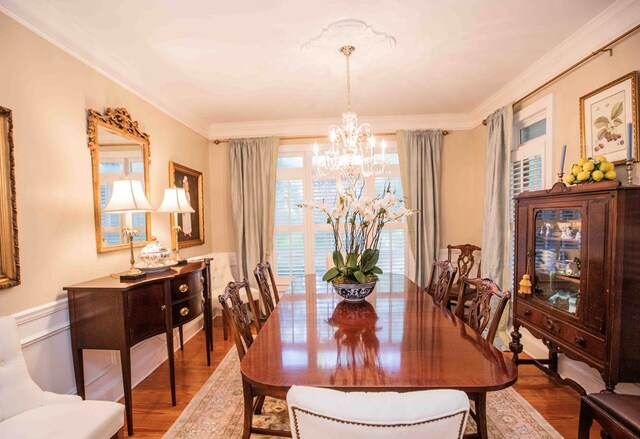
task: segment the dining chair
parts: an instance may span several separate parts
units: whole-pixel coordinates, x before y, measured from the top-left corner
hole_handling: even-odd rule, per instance
[[[275,280],[271,266],[269,262],[259,262],[254,270],[254,275],[258,285],[261,299],[264,305],[266,318],[268,318],[275,308],[275,307],[279,302],[279,296]]]
[[[492,343],[496,336],[502,315],[510,298],[510,291],[502,292],[498,286],[490,279],[475,278],[471,279],[464,276],[460,277],[460,286],[457,303],[464,303],[464,297],[468,296],[470,290],[473,295],[467,314],[464,306],[456,306],[456,315],[466,323],[474,332]],[[469,413],[476,422],[480,437],[487,437],[486,410],[486,392],[475,393],[471,392],[467,395],[474,403],[475,413],[473,410]]]
[[[450,299],[451,289],[456,276],[457,270],[450,261],[433,261],[430,275],[426,290],[433,296],[434,302],[442,305],[446,305]],[[434,286],[433,282],[437,277],[437,279]]]
[[[287,395],[292,435],[293,439],[323,439],[330,438],[373,439],[395,437],[406,439],[430,438],[449,439],[463,437],[469,410],[469,400],[463,391],[445,389],[416,391],[403,393],[391,392],[346,392],[316,387],[292,386]]]
[[[218,300],[222,307],[223,313],[227,318],[240,360],[244,357],[253,342],[254,338],[251,328],[252,319],[258,332],[260,327],[259,312],[252,295],[248,282],[245,280],[241,282],[229,282],[223,295],[218,295]],[[291,433],[287,431],[253,427],[252,422],[254,413],[259,414],[262,410],[265,396],[279,397],[281,395],[269,394],[256,387],[242,374],[244,405],[243,439],[248,439],[252,433],[262,434],[285,437],[291,437]],[[247,296],[251,317],[247,313],[240,295],[242,288]]]
[[[445,305],[449,308],[457,305],[457,298],[460,287],[460,280],[463,276],[468,277],[472,277],[472,271],[475,265],[476,269],[475,278],[481,277],[481,261],[476,259],[481,257],[481,248],[472,244],[462,244],[460,245],[447,245],[447,260],[453,263],[453,258],[454,254],[459,254],[455,263],[457,270],[458,278],[452,287],[452,298]],[[464,304],[474,295],[471,290],[464,298]]]

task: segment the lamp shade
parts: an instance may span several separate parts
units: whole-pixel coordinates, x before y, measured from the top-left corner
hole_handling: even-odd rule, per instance
[[[164,196],[161,204],[157,211],[158,212],[183,213],[193,213],[195,211],[190,205],[186,197],[186,191],[182,188],[169,188],[165,189]]]
[[[102,211],[110,213],[139,212],[143,212],[152,211],[153,209],[145,195],[141,182],[137,180],[125,179],[122,179],[113,181],[113,188],[111,196],[105,207]]]

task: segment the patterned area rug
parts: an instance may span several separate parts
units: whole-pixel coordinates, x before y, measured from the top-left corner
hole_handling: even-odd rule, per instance
[[[216,370],[191,401],[180,416],[163,437],[167,439],[180,438],[198,439],[202,438],[235,439],[242,437],[243,411],[242,384],[239,369],[239,362],[236,350],[232,347]],[[488,431],[490,438],[501,439],[545,438],[562,439],[561,435],[522,397],[513,389],[509,388],[501,391],[488,393],[487,400]],[[262,415],[254,415],[254,425],[266,428],[288,429],[288,416],[286,402],[279,400],[266,398]],[[468,433],[476,430],[471,419],[467,426]],[[270,438],[270,436],[254,435],[258,438]]]

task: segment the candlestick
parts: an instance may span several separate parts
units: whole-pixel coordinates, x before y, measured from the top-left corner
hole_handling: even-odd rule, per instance
[[[628,137],[627,142],[627,161],[632,161],[633,159],[633,148],[632,150],[633,136],[632,124],[630,121],[627,125]]]
[[[566,154],[567,144],[563,145],[563,146],[561,158],[560,170],[559,173],[561,174],[563,173],[565,160]]]
[[[628,185],[632,185],[632,176],[633,160],[627,160],[626,163],[627,177],[627,181]]]

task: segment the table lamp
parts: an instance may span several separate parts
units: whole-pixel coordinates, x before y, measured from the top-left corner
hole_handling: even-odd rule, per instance
[[[183,265],[187,262],[181,258],[179,254],[178,233],[182,228],[178,225],[178,213],[194,213],[195,211],[188,202],[184,188],[178,188],[174,187],[165,189],[164,195],[161,206],[155,211],[171,213],[174,215],[174,224],[171,231],[176,234],[174,240],[175,246],[173,250],[175,254],[174,260],[180,265]]]
[[[137,235],[137,231],[133,228],[132,221],[132,213],[149,212],[154,210],[146,197],[141,182],[137,180],[127,179],[120,179],[113,182],[113,188],[111,196],[105,207],[102,209],[103,213],[125,213],[125,223],[122,229],[122,234],[127,240],[130,247],[130,262],[131,266],[129,270],[121,273],[113,274],[120,277],[121,280],[135,280],[146,276],[145,272],[135,268],[135,260],[133,250],[133,237]]]

